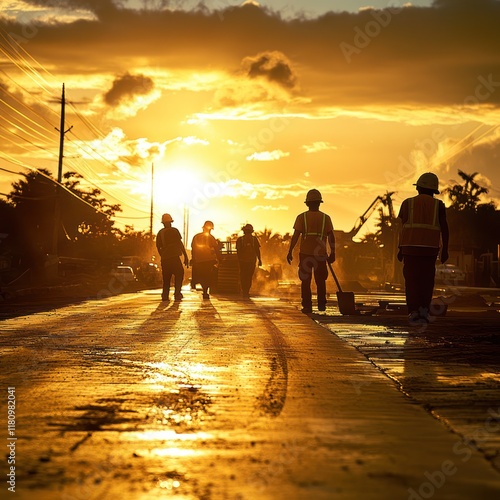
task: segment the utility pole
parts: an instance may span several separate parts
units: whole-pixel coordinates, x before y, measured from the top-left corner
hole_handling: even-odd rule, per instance
[[[58,239],[61,216],[61,191],[62,173],[64,153],[64,140],[65,134],[71,130],[72,126],[65,131],[65,86],[63,82],[62,88],[61,107],[60,127],[58,130],[60,134],[58,170],[57,181],[55,196],[54,227],[53,225],[52,254],[57,257],[58,255]]]
[[[151,200],[150,213],[150,236],[152,242],[153,240],[153,214],[154,200],[153,202],[154,196],[154,163],[152,163],[151,166],[151,189],[150,196]]]
[[[188,235],[189,237],[189,207],[184,206],[184,217],[183,236],[185,245],[187,245]]]

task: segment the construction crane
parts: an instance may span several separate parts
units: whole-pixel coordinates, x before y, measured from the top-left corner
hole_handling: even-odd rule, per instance
[[[379,204],[388,208],[389,215],[391,219],[395,219],[395,215],[391,196],[396,192],[387,192],[382,196],[377,196],[362,215],[358,218],[353,227],[349,232],[339,231],[335,233],[340,233],[342,240],[346,240],[347,243],[351,242],[358,233],[362,227],[372,214],[375,210]]]

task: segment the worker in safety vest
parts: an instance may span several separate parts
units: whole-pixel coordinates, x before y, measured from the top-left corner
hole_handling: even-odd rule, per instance
[[[313,272],[317,290],[318,311],[326,310],[326,280],[328,276],[327,261],[331,263],[335,262],[335,241],[332,222],[330,217],[319,210],[319,206],[323,202],[321,194],[317,189],[312,189],[307,193],[305,202],[309,210],[297,216],[293,227],[294,233],[291,240],[287,258],[288,263],[291,264],[293,258],[292,253],[294,248],[301,237],[299,253],[299,260],[298,275],[301,282],[302,313],[312,313],[312,303],[311,284]],[[327,251],[327,239],[330,247],[330,255]]]
[[[213,286],[215,267],[217,263],[221,258],[219,246],[218,242],[211,233],[214,228],[214,223],[211,221],[206,221],[203,226],[202,232],[197,234],[193,237],[191,246],[192,250],[192,282],[195,286],[199,282],[202,287],[204,299],[210,299],[209,290]]]
[[[439,184],[438,177],[434,174],[429,172],[421,175],[415,185],[418,192],[417,196],[406,199],[402,203],[398,217],[402,224],[399,242],[398,260],[404,262],[403,271],[410,324],[421,324],[429,322],[429,313],[433,292],[435,276],[435,264],[441,247],[441,263],[448,261],[448,246],[449,232],[444,203],[440,200],[434,198],[434,194],[439,194]]]
[[[184,266],[189,267],[188,256],[180,235],[178,229],[172,227],[173,220],[170,214],[166,213],[162,215],[161,223],[165,226],[158,233],[156,239],[156,246],[161,258],[162,275],[163,279],[162,301],[168,301],[171,278],[174,276],[174,299],[177,301],[183,298],[181,291],[184,275],[184,270],[180,258],[182,254],[184,257]]]
[[[260,248],[260,244],[256,236],[252,235],[254,230],[252,224],[247,224],[241,228],[244,234],[244,235],[237,238],[236,244],[236,248],[239,265],[241,290],[243,298],[249,298],[249,294],[256,265],[256,261],[260,267],[262,264]]]

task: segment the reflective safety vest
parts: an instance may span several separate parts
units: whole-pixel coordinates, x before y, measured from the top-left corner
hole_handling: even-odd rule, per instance
[[[439,221],[439,200],[427,195],[421,194],[408,200],[408,219],[403,225],[400,237],[399,246],[429,247],[434,248],[439,248],[440,244],[441,229]]]
[[[318,237],[322,240],[325,236],[324,232],[326,220],[326,214],[322,213],[322,219],[321,230],[320,232],[312,230],[313,229],[308,228],[307,218],[307,214],[311,212],[305,212],[303,213],[304,221],[304,231],[302,235],[302,238],[306,238],[310,236],[313,236]]]

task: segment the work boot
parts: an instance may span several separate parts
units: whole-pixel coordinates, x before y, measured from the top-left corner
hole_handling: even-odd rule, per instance
[[[178,301],[182,299],[183,297],[182,293],[178,292],[180,293],[175,293],[174,298],[175,301]]]
[[[412,325],[416,326],[428,323],[427,319],[422,317],[418,311],[413,311],[409,314],[408,318],[409,324]]]

